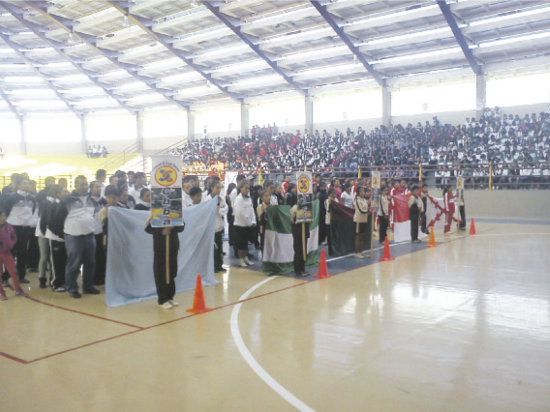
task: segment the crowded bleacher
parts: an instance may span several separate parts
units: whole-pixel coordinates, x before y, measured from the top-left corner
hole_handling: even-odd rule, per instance
[[[171,153],[181,155],[186,166],[198,164],[205,168],[222,163],[225,170],[238,170],[252,173],[262,169],[284,174],[306,167],[327,176],[343,173],[356,174],[358,166],[368,169],[380,169],[384,177],[418,179],[419,170],[418,165],[422,164],[426,176],[434,176],[439,184],[445,185],[457,172],[464,176],[473,187],[486,185],[490,161],[492,165],[495,186],[511,186],[548,183],[550,155],[550,114],[542,112],[524,116],[505,114],[498,108],[486,109],[480,118],[466,118],[462,124],[442,124],[437,117],[423,123],[378,127],[368,132],[359,127],[355,132],[349,128],[344,132],[336,130],[332,133],[326,130],[317,130],[311,135],[297,131],[293,133],[279,132],[277,126],[253,127],[251,137],[202,139],[189,142],[182,148],[173,149]]]

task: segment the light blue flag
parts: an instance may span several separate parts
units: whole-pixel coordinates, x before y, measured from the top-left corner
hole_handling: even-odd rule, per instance
[[[106,283],[106,300],[107,306],[120,306],[157,297],[153,273],[153,241],[152,236],[144,231],[150,212],[130,210],[110,206],[108,214],[108,241]],[[179,234],[180,242],[180,248],[178,256],[178,272],[175,282],[177,292],[194,289],[197,274],[201,274],[203,287],[217,283],[214,274],[213,256],[216,212],[217,214],[217,197],[205,203],[185,208],[183,212],[183,218],[186,223],[184,231]]]

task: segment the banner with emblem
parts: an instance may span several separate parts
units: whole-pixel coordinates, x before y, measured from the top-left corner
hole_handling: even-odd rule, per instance
[[[297,194],[297,206],[296,223],[309,223],[313,221],[313,184],[312,173],[304,171],[305,172],[297,172],[296,176]]]
[[[182,158],[178,156],[152,156],[151,189],[151,227],[178,226],[183,226],[184,222],[182,212]]]

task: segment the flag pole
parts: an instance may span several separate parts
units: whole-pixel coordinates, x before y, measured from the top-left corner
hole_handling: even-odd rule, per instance
[[[373,258],[373,254],[374,236],[374,225],[375,223],[374,214],[371,214],[371,240],[370,251],[370,255],[371,259]]]
[[[489,163],[489,191],[492,191],[492,184],[493,178],[492,180],[493,170],[493,166],[492,168],[493,163],[491,160]]]
[[[165,258],[166,278],[166,284],[168,285],[170,282],[170,264],[169,257],[170,237],[170,232],[167,232],[169,233],[165,235]]]
[[[302,223],[302,247],[304,264],[305,267],[305,262],[307,259],[306,241],[305,234],[305,223]]]

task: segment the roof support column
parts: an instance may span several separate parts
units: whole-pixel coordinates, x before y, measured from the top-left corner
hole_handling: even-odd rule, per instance
[[[190,110],[187,111],[188,129],[188,133],[187,138],[188,142],[194,140],[195,134],[195,117],[194,113]]]
[[[243,138],[249,135],[250,126],[249,107],[245,102],[241,103],[241,130],[240,134]]]
[[[480,118],[485,108],[486,104],[486,79],[484,74],[477,74],[476,77],[476,118]]]
[[[81,127],[81,144],[82,152],[83,154],[87,154],[88,145],[87,138],[87,119],[85,114],[82,114],[78,117],[80,117]]]
[[[392,108],[391,100],[392,96],[390,87],[387,83],[382,86],[382,122],[387,128],[391,123],[391,106]]]
[[[143,154],[144,148],[143,126],[143,113],[144,112],[140,111],[136,113],[136,124],[137,128],[136,143],[138,153]]]
[[[313,98],[310,94],[306,94],[305,97],[305,130],[307,131],[309,135],[313,135]]]
[[[26,138],[26,134],[24,117],[20,115],[19,119],[20,131],[20,149],[21,155],[27,155]]]

